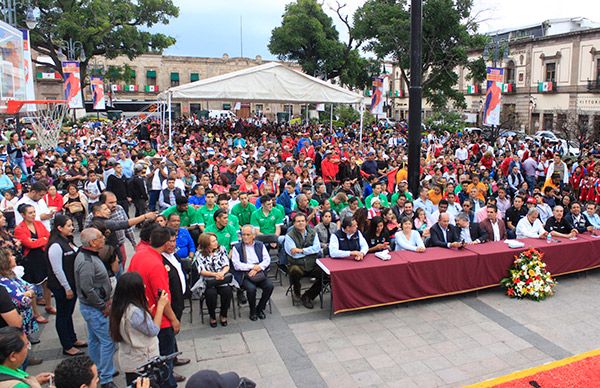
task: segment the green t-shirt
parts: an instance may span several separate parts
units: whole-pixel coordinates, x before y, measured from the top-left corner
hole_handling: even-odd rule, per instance
[[[394,206],[397,202],[398,197],[400,196],[400,192],[396,192],[392,195],[390,203]],[[413,200],[412,193],[411,195],[408,191],[404,193],[404,195],[407,200],[412,202]]]
[[[240,202],[232,207],[231,214],[237,216],[240,225],[242,226],[250,224],[252,213],[256,211],[256,208],[254,204],[250,203],[244,208]]]
[[[239,220],[237,216],[232,214],[228,214],[228,225],[232,226],[236,231],[239,231],[240,229],[240,224]]]
[[[251,225],[258,228],[262,234],[274,234],[276,230],[276,225],[282,225],[284,216],[279,209],[275,208],[271,209],[268,215],[265,215],[262,208],[257,210],[252,214],[251,221]]]
[[[6,375],[13,376],[17,379],[25,379],[29,377],[29,374],[20,369],[16,369],[16,370],[9,368],[3,365],[0,365],[0,373]],[[30,388],[29,384],[23,383],[24,382],[20,382],[13,386],[13,388]]]
[[[237,230],[230,225],[226,225],[223,229],[219,230],[214,222],[206,227],[205,232],[211,232],[215,234],[220,245],[224,247],[229,254],[230,248],[231,250],[232,245],[238,242],[238,237]]]
[[[214,205],[213,209],[208,209],[207,205],[200,207],[197,211],[197,222],[199,225],[203,225],[207,226],[213,224],[214,224],[214,217],[213,219],[214,214],[219,208],[218,206]]]
[[[173,205],[164,210],[161,214],[168,218],[168,216],[175,213],[180,215],[180,227],[187,227],[197,223],[198,211],[192,206],[190,204],[185,212],[181,212],[177,210],[177,206]]]
[[[311,199],[308,206],[312,208],[318,208],[320,206],[318,201],[314,200],[316,199]],[[297,208],[297,203],[294,203],[293,208],[293,210],[296,210]],[[280,204],[279,206],[281,206]]]
[[[380,193],[378,197],[383,208],[384,207],[389,207],[389,203],[386,197],[383,193]],[[371,202],[373,198],[373,194],[370,194],[365,200],[366,208],[369,209],[371,208]]]

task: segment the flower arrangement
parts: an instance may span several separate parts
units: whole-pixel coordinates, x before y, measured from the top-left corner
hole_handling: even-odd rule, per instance
[[[500,283],[502,286],[506,287],[508,296],[521,299],[527,297],[538,302],[554,294],[553,288],[557,283],[546,269],[546,265],[543,261],[543,253],[535,249],[530,249],[527,251],[523,252],[516,256],[513,265],[509,270],[508,277],[502,279]]]

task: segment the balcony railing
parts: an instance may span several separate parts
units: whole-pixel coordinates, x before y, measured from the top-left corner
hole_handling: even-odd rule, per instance
[[[588,80],[587,83],[587,88],[589,91],[596,92],[600,92],[600,79],[596,79],[598,80]]]
[[[538,92],[541,93],[556,93],[558,88],[557,87],[555,80],[550,80],[548,81],[539,81],[538,84]]]

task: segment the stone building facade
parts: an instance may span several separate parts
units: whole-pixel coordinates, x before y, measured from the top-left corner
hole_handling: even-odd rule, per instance
[[[125,56],[112,59],[99,58],[90,62],[88,72],[95,68],[101,68],[106,69],[110,66],[119,66],[128,65],[133,71],[131,83],[119,82],[112,85],[106,83],[106,93],[112,93],[112,97],[115,102],[134,102],[142,109],[156,100],[158,94],[173,86],[177,86],[255,66],[268,62],[264,60],[259,56],[253,59],[247,58],[233,58],[225,54],[220,58],[212,58],[145,54],[131,60]],[[38,65],[36,71],[36,95],[41,99],[59,99],[62,92],[62,81],[48,66]],[[250,103],[241,105],[239,110],[235,112],[239,117],[247,117],[255,113],[261,112],[269,118],[273,118],[279,112],[286,112],[298,115],[304,112],[304,106],[297,104],[272,104]],[[180,114],[187,115],[204,110],[234,110],[237,101],[199,101],[173,102],[173,112],[176,116]],[[85,100],[89,101],[91,97],[90,89],[84,90]],[[296,64],[287,64],[298,69]]]

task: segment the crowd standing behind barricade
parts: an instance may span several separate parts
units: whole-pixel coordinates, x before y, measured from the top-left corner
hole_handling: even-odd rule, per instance
[[[315,263],[319,257],[348,258],[359,261],[369,254],[398,250],[425,252],[431,247],[454,248],[510,238],[570,237],[599,230],[600,174],[599,144],[582,144],[580,156],[567,155],[559,144],[529,138],[501,137],[492,142],[477,134],[431,130],[423,133],[418,193],[408,192],[407,125],[365,127],[361,142],[358,125],[332,129],[321,125],[297,126],[281,125],[257,118],[236,121],[191,118],[173,120],[171,142],[156,121],[133,119],[81,123],[64,132],[54,150],[43,150],[31,140],[28,128],[0,127],[8,144],[0,146],[0,326],[18,326],[31,343],[38,343],[38,326],[49,322],[44,314],[56,314],[56,328],[65,356],[80,356],[87,348],[102,387],[111,387],[116,370],[125,372],[128,384],[136,380],[135,368],[155,356],[175,354],[185,298],[190,292],[206,301],[210,327],[227,326],[229,309],[237,297],[241,305],[247,303],[249,320],[268,319],[265,313],[274,287],[268,272],[275,267],[288,276],[293,303],[311,308],[323,285],[321,268]],[[173,386],[186,379],[172,369],[190,361],[180,356],[164,363],[170,372],[161,386]],[[77,299],[87,327],[87,342],[74,330],[72,317]],[[29,354],[20,368],[42,361]],[[302,293],[301,280],[312,277],[312,286]],[[114,342],[119,343],[118,365],[113,365]],[[132,258],[127,256],[127,243],[136,251]],[[74,234],[79,232],[80,247],[75,244]]]

